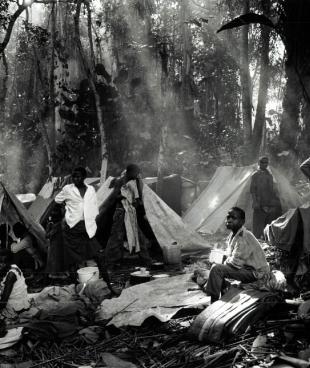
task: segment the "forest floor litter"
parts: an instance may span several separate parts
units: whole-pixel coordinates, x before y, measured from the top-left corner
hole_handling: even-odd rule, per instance
[[[310,336],[308,332],[310,325],[310,293],[304,293],[300,296],[288,293],[269,315],[247,329],[245,333],[234,337],[222,344],[211,344],[194,340],[188,332],[190,326],[202,309],[189,308],[179,310],[169,321],[161,322],[153,317],[146,319],[141,326],[122,326],[117,328],[109,323],[111,319],[98,321],[94,320],[94,311],[90,311],[88,316],[77,314],[78,323],[72,331],[66,330],[61,338],[56,334],[48,333],[50,325],[33,325],[14,346],[0,350],[0,368],[70,367],[151,368],[176,368],[233,367],[239,368],[248,367],[310,367]],[[171,275],[182,274],[185,270],[189,277],[193,270],[199,267],[210,267],[207,257],[193,257],[189,256],[184,259],[182,271],[177,268],[166,268],[165,272]],[[127,287],[130,274],[135,267],[131,264],[122,268],[113,274],[112,281],[115,286],[121,288]],[[270,247],[266,250],[271,264],[275,259],[276,250]],[[65,321],[70,323],[70,318]]]

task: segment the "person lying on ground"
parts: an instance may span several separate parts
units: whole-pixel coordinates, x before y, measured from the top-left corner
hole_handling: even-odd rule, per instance
[[[0,276],[1,280],[0,287],[0,318],[7,318],[19,313],[25,310],[29,309],[30,305],[28,297],[27,288],[24,277],[22,272],[16,264],[12,264],[13,258],[13,254],[7,249],[0,249]]]
[[[112,269],[119,262],[123,259],[125,250],[128,250],[130,254],[138,254],[143,264],[147,266],[151,265],[151,259],[149,255],[146,243],[146,239],[139,227],[137,216],[137,212],[141,213],[141,206],[143,206],[142,197],[142,191],[140,179],[140,168],[134,164],[130,164],[120,178],[116,178],[111,182],[110,187],[115,189],[111,195],[115,201],[115,208],[110,236],[107,243],[105,251],[105,257],[107,268]]]
[[[14,255],[14,262],[21,268],[28,268],[32,266],[37,270],[43,267],[44,263],[38,251],[34,245],[34,239],[33,237],[26,228],[25,225],[20,222],[18,222],[13,225],[13,232],[16,238],[11,244],[10,247],[11,251]],[[32,262],[29,262],[29,255],[31,256]],[[28,263],[34,263],[32,265]]]
[[[0,320],[4,320],[10,324],[16,322],[19,317],[23,316],[28,319],[37,314],[39,310],[43,311],[56,310],[58,305],[60,309],[64,309],[64,305],[74,304],[80,300],[84,300],[82,306],[86,307],[86,303],[92,302],[96,305],[100,304],[105,298],[111,297],[103,280],[98,280],[93,282],[84,289],[83,284],[73,285],[69,285],[55,289],[51,287],[47,287],[39,293],[33,294],[29,294],[27,290],[27,286],[22,272],[17,265],[12,263],[13,255],[8,249],[0,249]],[[58,297],[61,295],[59,299],[52,294],[56,293]]]
[[[204,288],[206,292],[211,298],[211,304],[219,299],[222,291],[225,287],[225,280],[226,278],[240,281],[245,284],[254,282],[265,278],[269,278],[270,274],[270,268],[260,243],[251,232],[244,227],[245,219],[245,212],[238,207],[232,207],[229,211],[226,218],[226,226],[231,232],[228,241],[227,257],[224,264],[214,264],[211,268],[208,280]]]

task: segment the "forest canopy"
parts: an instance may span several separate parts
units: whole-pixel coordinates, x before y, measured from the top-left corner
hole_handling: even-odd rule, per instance
[[[48,176],[66,175],[76,165],[86,165],[90,176],[101,176],[102,180],[108,175],[119,174],[127,163],[134,162],[140,164],[145,175],[161,177],[176,172],[197,182],[211,174],[218,165],[245,165],[255,163],[260,154],[266,153],[284,170],[295,165],[309,155],[310,130],[309,111],[309,39],[310,3],[302,0],[58,0],[0,0],[0,108],[1,140],[0,163],[2,179],[15,191],[35,191]]]

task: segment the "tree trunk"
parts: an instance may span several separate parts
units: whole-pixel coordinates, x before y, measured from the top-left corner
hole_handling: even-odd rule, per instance
[[[56,31],[56,16],[57,12],[56,3],[53,2],[51,6],[52,6],[51,13],[51,38],[50,49],[51,55],[50,70],[49,81],[50,113],[50,141],[54,151],[56,148],[56,141],[57,131],[56,122],[55,99],[55,81],[54,77],[55,73],[54,74],[55,68],[55,53]]]
[[[0,124],[1,132],[3,132],[4,125],[5,119],[5,106],[7,94],[8,82],[8,74],[9,72],[8,65],[5,53],[3,50],[2,57],[2,61],[4,69],[4,74],[2,80],[1,88],[0,93]]]
[[[160,114],[161,116],[161,133],[160,137],[158,157],[157,164],[157,179],[156,190],[157,194],[161,197],[163,192],[163,179],[165,174],[166,166],[166,154],[167,150],[168,130],[169,121],[167,108],[168,88],[168,82],[169,72],[168,74],[169,55],[167,45],[164,41],[161,46],[160,54],[161,60],[161,110]],[[166,27],[167,21],[167,17],[164,17],[164,27]],[[171,101],[172,104],[172,98]]]
[[[261,46],[260,69],[259,88],[257,106],[252,139],[252,157],[254,161],[257,161],[257,158],[263,137],[263,131],[266,123],[265,118],[267,98],[268,93],[269,77],[269,60],[270,28],[263,25],[261,25]],[[269,15],[270,1],[266,0],[264,3],[264,13],[267,17]]]
[[[248,35],[249,27],[248,25],[243,25],[241,29],[240,59],[240,78],[242,98],[242,115],[244,134],[244,145],[248,149],[251,141],[252,131],[252,113],[251,90],[251,83],[249,67]],[[249,12],[249,0],[244,0],[244,4],[242,13],[245,14]]]
[[[4,69],[4,74],[3,76],[0,94],[0,140],[2,143],[0,151],[0,173],[4,173],[5,169],[5,151],[3,143],[4,142],[5,128],[5,124],[6,100],[8,88],[8,84],[9,70],[5,53],[3,50],[2,55],[2,61]]]
[[[160,141],[158,157],[157,164],[158,168],[157,175],[157,180],[156,189],[157,195],[162,196],[163,190],[163,178],[165,174],[166,164],[165,154],[166,152],[168,136],[168,126],[166,122],[165,123],[166,118],[164,113],[162,113],[162,123]]]
[[[296,146],[298,130],[299,122],[300,102],[301,104],[302,93],[300,83],[298,77],[294,68],[292,65],[286,65],[286,75],[287,79],[284,93],[283,104],[282,102],[283,110],[280,125],[280,140],[282,144],[281,147],[282,150],[294,150]]]
[[[18,8],[10,18],[10,19],[6,28],[6,31],[3,40],[0,44],[0,57],[2,56],[10,40],[15,23],[19,17],[27,7],[22,5],[23,6],[18,6]]]
[[[98,92],[96,88],[96,79],[93,68],[90,64],[87,59],[84,51],[82,45],[80,37],[79,24],[80,15],[82,0],[77,0],[76,13],[74,18],[75,30],[76,43],[78,48],[84,71],[87,77],[92,91],[95,99],[95,103],[97,119],[98,124],[100,133],[101,151],[101,161],[100,182],[102,183],[105,181],[107,173],[108,156],[107,151],[106,133],[105,132],[103,116],[103,110],[100,101],[100,97]],[[92,38],[89,34],[90,42],[92,42]]]
[[[304,98],[302,102],[302,106],[301,115],[303,122],[304,128],[300,137],[298,141],[298,153],[299,157],[303,160],[309,157],[310,147],[310,103]],[[304,78],[304,83],[307,89],[308,90],[309,90],[310,84],[310,78]]]
[[[35,47],[32,47],[33,51],[34,63],[34,71],[35,69],[34,78],[34,107],[33,111],[34,119],[37,123],[43,142],[46,152],[47,156],[49,177],[53,175],[54,170],[53,163],[53,159],[54,147],[51,143],[51,140],[49,136],[47,127],[45,123],[45,115],[44,111],[46,106],[42,106],[41,102],[41,96],[45,94],[43,90],[47,87],[44,82],[37,53]],[[40,93],[39,81],[43,92]]]
[[[184,108],[191,108],[193,104],[191,97],[191,54],[192,50],[191,41],[191,32],[188,26],[189,9],[188,8],[188,0],[181,0],[181,26],[183,42],[183,54],[182,75],[182,79],[181,100]]]

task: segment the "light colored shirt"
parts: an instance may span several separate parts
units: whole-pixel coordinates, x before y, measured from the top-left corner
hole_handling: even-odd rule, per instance
[[[268,274],[270,270],[269,265],[266,259],[265,254],[259,242],[252,233],[245,228],[246,227],[241,227],[237,232],[234,237],[232,233],[231,233],[228,239],[227,258],[225,263],[230,265],[238,269],[244,268],[248,268],[253,269],[254,276],[258,279],[262,278],[266,274]]]
[[[10,269],[4,278],[1,284],[1,290],[3,290],[4,286],[7,276],[10,272],[14,273],[16,277],[16,280],[14,284],[6,306],[8,310],[12,309],[17,312],[30,308],[30,304],[27,290],[27,286],[25,282],[25,279],[21,271],[17,265],[11,265]]]
[[[84,197],[82,197],[78,188],[73,184],[69,184],[64,186],[60,193],[55,197],[55,203],[61,203],[65,202],[65,206],[66,210],[65,217],[66,222],[69,227],[72,228],[79,222],[85,220],[85,228],[90,239],[95,235],[97,229],[96,218],[99,212],[98,207],[97,198],[95,190],[92,186],[85,184],[87,188]]]

